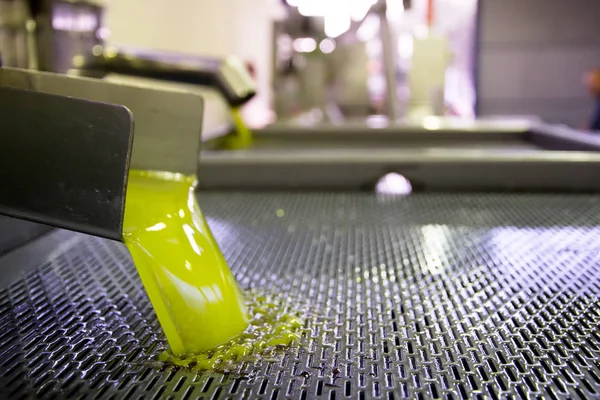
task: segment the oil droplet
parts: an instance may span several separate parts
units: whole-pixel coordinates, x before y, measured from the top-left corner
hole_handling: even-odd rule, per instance
[[[284,217],[285,215],[285,211],[282,209],[277,209],[276,214],[279,217]]]

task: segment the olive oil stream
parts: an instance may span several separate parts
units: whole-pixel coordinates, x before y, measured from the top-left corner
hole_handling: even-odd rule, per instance
[[[132,170],[129,175],[123,233],[124,241],[129,250],[167,339],[172,354],[162,356],[163,361],[170,361],[182,365],[191,361],[204,369],[251,354],[261,354],[274,346],[288,345],[299,338],[297,332],[301,325],[297,318],[278,309],[278,305],[269,298],[251,292],[248,307],[224,258],[204,219],[194,193],[197,178],[176,173]]]
[[[246,328],[248,320],[244,303],[235,281],[204,219],[194,195],[195,178],[173,173],[141,171],[133,170],[129,175],[124,223],[124,239],[171,348],[174,354],[198,353],[222,344],[239,334]]]

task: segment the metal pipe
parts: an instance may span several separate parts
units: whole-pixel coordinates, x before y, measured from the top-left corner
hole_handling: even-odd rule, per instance
[[[398,118],[398,104],[397,87],[396,60],[391,29],[387,16],[387,6],[384,1],[375,9],[380,19],[380,38],[382,45],[382,52],[384,68],[385,72],[386,84],[387,114],[390,122],[395,122]]]
[[[34,19],[29,19],[26,23],[27,63],[27,68],[33,70],[39,70],[39,65],[38,52],[36,32],[37,30],[37,25]]]

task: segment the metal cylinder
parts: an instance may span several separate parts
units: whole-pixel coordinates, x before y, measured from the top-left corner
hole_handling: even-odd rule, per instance
[[[384,66],[386,82],[386,86],[387,114],[390,122],[396,121],[398,118],[399,109],[398,104],[398,88],[396,71],[397,69],[396,57],[395,56],[396,52],[393,43],[392,31],[387,16],[387,8],[384,2],[377,10],[380,20],[380,35],[382,47],[383,64]]]
[[[37,25],[37,52],[39,59],[39,69],[47,71],[64,73],[77,66],[75,57],[89,53],[95,45],[102,45],[104,41],[104,33],[103,22],[104,8],[99,4],[88,1],[56,0],[47,0],[42,2],[35,16]]]
[[[0,0],[0,65],[24,68],[29,67],[28,42],[28,32],[27,27],[31,17],[27,2],[23,0]]]
[[[14,67],[25,68],[64,73],[76,66],[76,57],[89,53],[94,46],[103,43],[104,39],[103,17],[104,9],[102,5],[90,1],[72,0],[46,0],[31,2],[24,0],[0,0],[0,53],[2,65]]]

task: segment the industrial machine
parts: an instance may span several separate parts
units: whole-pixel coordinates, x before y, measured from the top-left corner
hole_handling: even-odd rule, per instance
[[[231,56],[223,59],[135,49],[120,50],[112,47],[105,48],[100,46],[95,48],[88,54],[75,59],[75,67],[68,72],[73,75],[103,78],[113,82],[127,83],[140,82],[166,88],[176,88],[197,92],[205,97],[207,113],[204,124],[205,140],[218,140],[220,147],[233,148],[248,146],[252,141],[252,134],[239,114],[239,109],[256,95],[256,87],[245,66],[238,58]]]
[[[210,153],[202,153],[200,182],[229,191],[201,190],[197,195],[209,223],[242,288],[260,289],[282,298],[282,306],[301,311],[305,321],[300,342],[263,359],[243,361],[227,371],[201,371],[161,363],[157,358],[167,344],[127,251],[114,235],[117,219],[101,218],[108,204],[89,201],[91,188],[120,190],[130,151],[131,162],[180,163],[178,168],[196,170],[199,119],[188,119],[203,104],[196,94],[114,84],[106,81],[0,69],[2,123],[11,128],[0,130],[3,186],[0,198],[2,212],[97,235],[47,228],[19,241],[18,219],[2,225],[2,244],[13,238],[0,258],[0,398],[267,398],[384,399],[417,398],[594,398],[600,394],[599,278],[597,237],[600,221],[597,197],[600,162],[595,138],[573,136],[560,128],[539,125],[524,127],[429,131],[433,141],[466,141],[468,134],[480,141],[512,143],[510,150],[423,149],[412,134],[410,150],[337,151],[332,150],[289,152],[230,152],[227,160],[210,164]],[[382,194],[373,190],[377,175],[398,171],[415,182],[413,195]],[[53,189],[63,182],[87,195],[67,197],[72,203],[59,202]],[[152,142],[153,132],[173,133],[172,152]],[[38,180],[17,187],[9,178],[20,173],[37,174]],[[86,229],[83,223],[57,223],[76,219],[76,215],[91,216],[98,229]],[[92,97],[114,105],[54,96],[60,90],[75,97]],[[108,166],[100,150],[108,148],[118,150]],[[131,114],[137,123],[131,148]],[[118,197],[111,215],[119,216]],[[231,179],[245,170],[244,181]],[[293,185],[280,179],[285,172]],[[60,134],[70,141],[53,141]]]
[[[529,190],[564,191],[598,190],[596,177],[600,143],[597,137],[565,127],[550,125],[537,121],[519,120],[479,121],[454,124],[436,119],[422,124],[385,126],[377,128],[368,128],[364,124],[320,126],[314,129],[299,127],[272,128],[254,132],[255,141],[251,148],[232,152],[206,151],[202,152],[201,186],[212,189],[260,188],[269,189],[294,188],[308,188],[322,190],[358,190],[375,186],[378,179],[388,173],[398,173],[410,181],[412,186],[424,190],[455,190],[478,191],[483,189],[502,190]]]
[[[249,101],[256,93],[256,87],[246,68],[240,60],[232,56],[224,58],[204,57],[138,49],[110,47],[106,43],[107,29],[104,23],[105,8],[103,4],[87,0],[0,0],[0,65],[107,79],[112,82],[124,84],[134,83],[145,85],[150,81],[156,86],[182,88],[186,90],[195,90],[205,97],[209,116],[205,120],[204,129],[212,140],[228,133],[234,132],[221,144],[226,147],[238,147],[247,145],[251,140],[251,133],[237,113],[237,108]]]
[[[4,124],[2,153],[4,190],[0,197],[0,210],[4,214],[121,241],[121,231],[125,200],[125,188],[130,164],[136,169],[168,171],[190,175],[196,174],[202,122],[203,100],[200,96],[187,92],[117,84],[95,79],[77,78],[64,75],[9,68],[0,68],[0,87],[2,91],[1,117]],[[135,118],[136,137],[133,143],[133,118]]]

